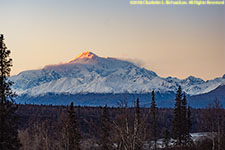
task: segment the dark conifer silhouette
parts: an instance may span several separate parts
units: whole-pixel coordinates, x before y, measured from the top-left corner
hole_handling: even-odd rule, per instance
[[[17,116],[16,118],[15,112],[17,108],[13,99],[15,95],[11,89],[10,87],[13,83],[8,80],[8,78],[10,75],[10,73],[12,65],[12,60],[9,56],[10,54],[10,50],[8,50],[3,41],[4,39],[3,35],[0,35],[0,149],[3,150],[18,150],[21,146],[20,142],[18,138],[18,134],[16,124]]]
[[[187,95],[183,94],[183,97],[181,101],[181,122],[182,120],[181,125],[181,132],[182,130],[181,135],[181,137],[183,141],[182,141],[183,143],[182,144],[186,145],[188,140],[189,135],[188,128],[187,113],[187,105],[186,96]]]
[[[150,108],[150,112],[151,122],[150,126],[151,136],[154,141],[154,149],[156,150],[157,148],[157,133],[158,135],[157,130],[158,132],[157,127],[157,119],[156,115],[157,111],[157,108],[155,100],[155,94],[153,89],[152,94],[152,99]]]
[[[188,107],[187,112],[187,130],[186,137],[187,135],[186,139],[187,137],[186,141],[187,139],[187,144],[190,145],[194,144],[193,143],[192,138],[191,140],[191,135],[190,134],[192,126],[191,115],[191,109],[192,108]]]
[[[142,150],[143,148],[143,140],[142,142],[143,137],[140,136],[144,136],[142,134],[141,116],[140,107],[139,102],[140,104],[138,97],[136,101],[135,113],[134,128],[134,141],[133,139],[134,148],[133,146],[134,150]]]
[[[170,135],[168,127],[167,126],[163,132],[163,148],[164,150],[168,150],[169,148],[170,139]]]
[[[113,148],[113,144],[111,134],[110,135],[111,130],[109,116],[109,114],[107,106],[106,105],[103,109],[103,113],[101,117],[101,126],[100,131],[101,129],[100,134],[100,146],[101,150],[112,150]]]
[[[182,123],[181,108],[182,92],[180,85],[177,91],[175,102],[174,114],[173,127],[172,132],[173,130],[173,138],[177,140],[177,144],[176,142],[177,145],[181,145],[182,139]]]
[[[191,140],[190,131],[191,125],[191,121],[190,114],[191,116],[190,107],[187,111],[187,103],[185,94],[182,94],[182,91],[180,85],[177,91],[175,102],[174,114],[173,127],[173,137],[176,141],[176,145],[181,146],[186,146],[192,143]]]
[[[71,102],[70,106],[69,106],[67,122],[66,123],[64,131],[65,133],[64,141],[63,148],[66,150],[78,150],[82,149],[80,147],[80,142],[81,138],[80,131],[79,131],[77,118],[74,110],[73,102]]]

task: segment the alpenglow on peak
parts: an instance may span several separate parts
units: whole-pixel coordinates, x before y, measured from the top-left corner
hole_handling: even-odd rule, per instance
[[[85,59],[83,58],[89,59],[91,59],[97,56],[93,53],[89,51],[84,51],[86,52],[81,53],[75,57],[72,61],[79,59]]]

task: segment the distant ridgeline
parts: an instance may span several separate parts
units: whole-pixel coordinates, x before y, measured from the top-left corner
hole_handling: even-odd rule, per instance
[[[129,107],[133,107],[135,101],[138,97],[140,100],[140,106],[143,107],[150,107],[151,97],[151,93],[141,94],[132,94],[128,93],[110,94],[111,93],[103,94],[94,93],[82,94],[60,94],[48,93],[48,94],[36,96],[22,95],[17,97],[16,100],[17,103],[26,104],[35,104],[42,105],[40,104],[49,105],[69,105],[73,101],[75,105],[86,106],[104,106],[106,105],[110,107],[118,107],[121,102],[123,103],[126,101]],[[188,96],[187,94],[187,101],[188,105],[194,108],[202,108],[207,107],[209,103],[211,103],[216,97],[225,108],[225,95],[224,97],[225,86],[222,86],[208,93],[192,96]],[[156,102],[158,107],[166,107],[170,108],[174,107],[175,97],[175,93],[173,92],[169,92],[161,94],[162,93],[156,92]]]

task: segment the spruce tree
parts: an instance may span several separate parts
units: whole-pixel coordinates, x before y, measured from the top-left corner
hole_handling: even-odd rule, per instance
[[[181,101],[181,122],[182,120],[181,125],[182,131],[181,129],[182,133],[181,131],[182,140],[184,141],[183,144],[187,144],[188,134],[189,136],[188,129],[187,114],[187,107],[186,96],[184,92],[183,97]]]
[[[74,108],[73,103],[72,101],[69,107],[67,120],[65,126],[64,133],[65,131],[65,137],[63,147],[66,150],[78,150],[82,149],[80,147],[80,143],[81,137],[80,132],[78,127],[78,123]]]
[[[192,127],[191,114],[191,109],[188,105],[187,114],[187,134],[186,132],[187,139],[187,143],[188,145],[192,145],[193,143],[192,139],[191,138],[190,132]]]
[[[134,128],[134,137],[133,141],[134,145],[134,150],[142,150],[143,148],[143,143],[142,138],[144,138],[140,136],[142,136],[141,119],[141,115],[139,103],[139,99],[137,97],[136,104],[135,113]]]
[[[191,114],[190,109],[191,108],[187,109],[187,102],[185,94],[186,93],[182,94],[182,92],[180,85],[177,91],[175,102],[174,114],[173,127],[173,137],[176,141],[176,145],[181,146],[187,146],[191,144],[192,144],[190,133],[191,125],[191,120],[190,116]]]
[[[163,141],[163,146],[165,150],[168,150],[169,148],[170,139],[170,135],[168,127],[167,126],[163,132],[163,139],[162,143]]]
[[[150,125],[151,136],[154,141],[154,149],[156,150],[157,148],[157,130],[158,132],[157,127],[157,120],[156,116],[157,108],[155,100],[155,94],[153,89],[152,94],[152,99],[150,109],[151,127]]]
[[[183,97],[181,104],[181,108],[182,122],[182,130],[183,128],[181,135],[182,133],[182,139],[183,143],[182,144],[186,146],[189,146],[193,144],[190,133],[191,127],[192,126],[191,119],[191,114],[190,107],[187,108],[187,102],[185,93],[184,92]]]
[[[188,132],[189,134],[192,126],[191,117],[191,110],[189,109],[191,109],[189,105],[188,107],[187,117],[188,127]]]
[[[112,138],[110,132],[111,130],[109,116],[108,108],[106,105],[103,109],[103,113],[101,117],[101,126],[100,131],[101,129],[100,134],[100,146],[101,150],[111,150],[113,149],[113,145]]]
[[[0,35],[0,149],[3,150],[18,150],[21,146],[18,136],[18,133],[16,123],[17,117],[15,113],[15,112],[17,108],[13,99],[15,96],[14,92],[11,89],[12,82],[9,81],[8,78],[10,75],[10,73],[12,65],[12,60],[9,56],[10,54],[10,50],[8,50],[3,41],[4,39],[3,35]]]
[[[183,131],[182,124],[182,111],[181,107],[182,95],[182,91],[180,85],[179,87],[176,94],[175,102],[174,113],[173,126],[172,130],[173,134],[173,137],[176,141],[176,145],[177,145],[181,146],[182,142],[182,131],[183,133],[182,129]]]
[[[140,105],[139,98],[137,98],[136,102],[135,115],[135,123],[137,128],[139,129],[141,120],[141,116],[139,115],[141,115],[140,110]]]

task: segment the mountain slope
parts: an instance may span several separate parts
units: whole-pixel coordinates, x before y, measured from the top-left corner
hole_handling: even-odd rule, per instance
[[[215,89],[207,93],[196,95],[189,97],[188,98],[189,102],[193,105],[197,107],[201,107],[205,106],[206,107],[210,102],[211,104],[214,99],[218,99],[223,106],[224,108],[225,106],[225,84],[223,84],[221,85]]]

